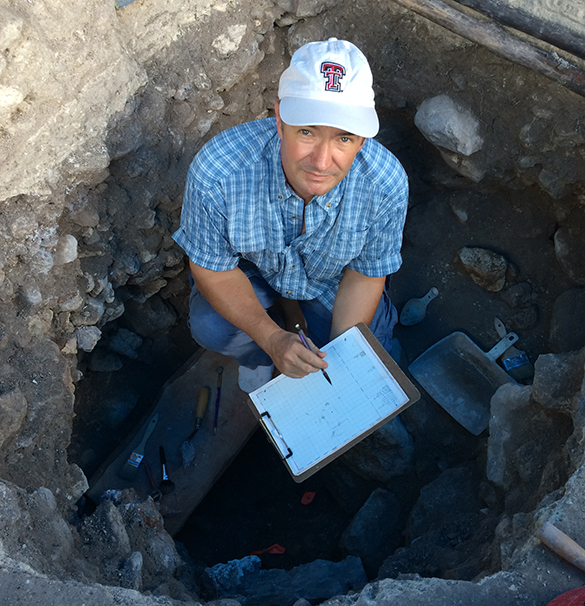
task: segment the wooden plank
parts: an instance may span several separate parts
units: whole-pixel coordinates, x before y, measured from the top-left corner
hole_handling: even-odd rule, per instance
[[[459,35],[484,46],[494,53],[502,57],[539,73],[580,95],[585,97],[585,72],[560,56],[555,52],[545,51],[523,41],[506,31],[494,22],[477,19],[466,14],[439,0],[392,0],[397,4],[418,14]]]
[[[258,424],[247,403],[248,395],[241,391],[237,384],[238,365],[234,360],[216,353],[204,350],[183,373],[167,384],[155,408],[139,427],[118,450],[105,469],[95,476],[87,493],[97,503],[105,490],[118,490],[133,487],[141,497],[147,497],[152,491],[143,464],[139,468],[135,480],[128,482],[117,475],[130,453],[140,441],[148,422],[156,412],[160,420],[146,446],[145,459],[149,464],[158,486],[161,480],[159,446],[164,445],[169,478],[175,483],[175,491],[161,498],[160,511],[163,516],[166,530],[172,535],[177,533],[200,502],[257,429]],[[210,388],[211,395],[208,407],[201,426],[193,441],[196,452],[194,460],[186,469],[182,464],[181,445],[193,430],[195,421],[195,406],[199,390],[206,386]],[[216,368],[223,367],[222,384],[217,434],[213,434],[217,376]]]
[[[495,20],[504,25],[511,27],[569,52],[585,60],[585,37],[560,24],[546,21],[537,17],[528,10],[521,9],[501,0],[454,0],[458,3],[473,9]]]

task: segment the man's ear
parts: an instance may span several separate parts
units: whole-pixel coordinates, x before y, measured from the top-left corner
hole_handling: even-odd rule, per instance
[[[282,124],[279,113],[279,101],[277,100],[274,105],[276,120],[277,129],[279,137],[282,139]]]

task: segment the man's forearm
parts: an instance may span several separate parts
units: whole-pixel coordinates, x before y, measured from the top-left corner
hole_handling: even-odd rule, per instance
[[[217,312],[232,324],[246,333],[262,348],[266,350],[267,342],[273,334],[282,330],[269,316],[259,301],[247,276],[238,268],[229,271],[215,272],[194,264],[190,260],[190,268],[198,289]]]
[[[198,289],[216,311],[229,322],[250,336],[271,358],[278,369],[289,376],[298,378],[327,367],[327,363],[322,358],[327,354],[311,352],[305,348],[298,335],[283,330],[269,316],[259,301],[247,276],[238,268],[222,272],[215,272],[194,264],[190,260],[190,268]]]
[[[330,338],[332,339],[340,335],[346,330],[359,322],[363,322],[369,326],[374,316],[384,289],[385,277],[377,278],[370,277],[347,268],[340,283],[335,300]]]

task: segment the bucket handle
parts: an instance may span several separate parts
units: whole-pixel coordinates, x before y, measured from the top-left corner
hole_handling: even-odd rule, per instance
[[[517,342],[519,338],[517,334],[512,331],[504,336],[501,340],[488,351],[485,355],[493,361],[495,361],[512,345]]]

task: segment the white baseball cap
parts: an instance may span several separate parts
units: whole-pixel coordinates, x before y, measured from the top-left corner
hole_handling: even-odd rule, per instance
[[[379,131],[379,122],[375,109],[372,73],[366,58],[360,50],[352,43],[334,38],[328,40],[309,43],[298,49],[293,55],[290,66],[284,71],[280,79],[278,92],[280,117],[284,123],[296,126],[307,126],[318,125],[335,127],[363,137],[374,137]]]

